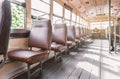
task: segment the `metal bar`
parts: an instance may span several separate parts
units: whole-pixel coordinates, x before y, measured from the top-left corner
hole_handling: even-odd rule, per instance
[[[25,3],[22,3],[18,1],[14,0],[10,0],[10,2],[16,4],[20,6],[25,7]]]
[[[55,58],[55,62],[57,62],[57,55],[55,50],[54,54]]]
[[[27,63],[28,71],[28,79],[31,79],[30,69],[30,65],[28,64]]]
[[[63,18],[63,17],[55,14],[53,12],[53,16],[60,18],[64,19]]]
[[[39,12],[44,13],[48,15],[50,14],[45,12],[44,12],[34,8],[31,8],[31,9]]]
[[[39,64],[40,68],[40,75],[42,71],[42,63],[41,60]]]
[[[109,53],[111,53],[111,0],[109,0]]]
[[[42,2],[48,5],[50,5],[50,4],[44,1],[45,0],[39,0]]]
[[[116,54],[116,46],[117,48],[116,43],[116,34],[115,36],[116,32],[116,27],[114,25],[114,51]]]

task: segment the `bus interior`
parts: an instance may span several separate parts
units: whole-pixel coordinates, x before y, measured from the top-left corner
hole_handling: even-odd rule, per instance
[[[120,0],[0,0],[0,79],[120,79],[120,42],[119,40],[120,36],[116,34],[120,29],[116,29],[118,25],[120,27],[120,20],[119,25],[116,21],[120,19]],[[110,50],[113,49],[115,50]]]

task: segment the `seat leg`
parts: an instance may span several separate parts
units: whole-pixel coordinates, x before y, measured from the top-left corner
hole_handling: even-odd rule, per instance
[[[60,53],[60,62],[62,62],[62,53]]]
[[[67,46],[66,54],[70,53],[69,52],[69,46]]]
[[[28,79],[31,79],[30,67],[29,63],[28,65],[27,63],[28,71]]]
[[[39,64],[40,68],[40,75],[42,72],[42,64],[41,60]]]
[[[55,62],[57,62],[57,54],[55,50],[54,54],[55,58]]]

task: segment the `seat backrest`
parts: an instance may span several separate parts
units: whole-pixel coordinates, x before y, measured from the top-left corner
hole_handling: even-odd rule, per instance
[[[76,39],[80,39],[80,27],[76,27],[75,30],[76,35]]]
[[[35,47],[40,48],[45,50],[49,50],[51,48],[52,34],[52,28],[51,21],[49,20],[38,20],[34,21],[32,28],[30,32],[30,34],[28,44],[30,47]]]
[[[84,28],[82,26],[81,29],[82,36],[84,36]]]
[[[8,46],[9,35],[10,31],[11,23],[11,15],[10,2],[7,0],[0,0],[0,56],[2,54],[6,55]]]
[[[75,27],[73,26],[67,26],[67,40],[70,41],[75,41],[75,36],[76,38],[75,33]]]
[[[53,42],[57,42],[55,43],[66,45],[67,39],[67,29],[66,24],[54,24],[53,31],[53,40],[52,38]]]

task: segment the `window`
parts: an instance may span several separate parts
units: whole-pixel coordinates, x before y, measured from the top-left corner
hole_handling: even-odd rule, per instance
[[[65,10],[65,19],[70,20],[70,12],[71,14],[70,10],[66,9]]]
[[[57,23],[59,22],[57,21],[62,22],[63,14],[63,9],[62,5],[61,5],[58,3],[54,1],[53,2],[53,23],[54,23],[58,22]]]
[[[25,7],[21,6],[24,4],[25,0],[17,0],[17,2],[11,0],[11,6],[12,18],[12,22],[11,29],[24,28],[25,28],[25,24],[24,26],[25,22],[24,24],[25,18]]]
[[[79,23],[79,16],[77,16],[77,23]]]
[[[90,24],[91,28],[91,29],[95,29],[97,27],[99,29],[105,29],[109,26],[109,22],[107,21],[103,21],[105,22],[93,22]],[[113,23],[113,21],[110,22]]]
[[[32,7],[31,13],[34,17],[35,16],[43,18],[49,18],[50,8],[49,0],[31,0],[31,9]]]
[[[62,23],[62,19],[58,17],[54,16],[53,17],[53,23]]]
[[[76,23],[72,21],[71,24],[71,25],[75,25]]]
[[[74,21],[76,21],[76,16],[73,12],[72,15],[72,21],[76,22]]]
[[[59,16],[62,17],[63,15],[63,7],[61,5],[54,1],[53,4],[53,12],[54,14]]]
[[[70,25],[70,20],[65,20],[66,25]]]

